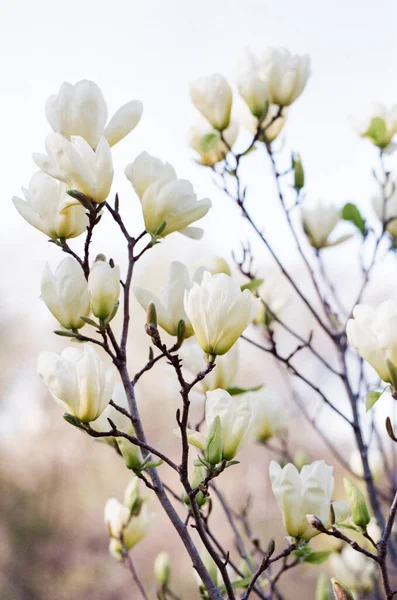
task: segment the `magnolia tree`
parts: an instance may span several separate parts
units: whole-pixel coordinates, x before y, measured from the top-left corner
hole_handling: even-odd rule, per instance
[[[374,104],[352,124],[378,151],[373,202],[378,221],[374,225],[350,202],[341,209],[323,202],[313,205],[303,200],[305,177],[300,155],[279,147],[277,139],[285,123],[290,106],[302,95],[311,72],[308,56],[292,56],[287,49],[269,49],[260,57],[249,55],[240,75],[236,98],[223,75],[204,76],[191,85],[191,97],[203,120],[192,129],[190,142],[205,170],[235,205],[290,287],[290,302],[298,298],[313,324],[305,334],[284,320],[272,285],[256,277],[252,266],[261,259],[246,247],[236,264],[246,283],[233,279],[225,260],[217,259],[209,270],[201,267],[191,274],[181,262],[170,263],[168,282],[158,296],[133,284],[136,263],[167,236],[178,233],[199,240],[203,231],[195,225],[211,208],[210,199],[197,199],[190,181],[178,178],[173,166],[143,152],[124,169],[143,214],[145,229],[137,232],[121,213],[118,196],[109,199],[114,174],[111,147],[131,132],[141,119],[142,104],[135,100],[121,107],[108,123],[107,106],[101,91],[94,82],[65,83],[46,103],[46,115],[53,130],[45,140],[46,154],[32,155],[39,169],[24,192],[25,199],[12,199],[22,218],[46,235],[66,255],[53,273],[47,264],[41,280],[41,297],[61,326],[55,333],[71,343],[61,353],[41,352],[37,370],[53,398],[63,407],[65,420],[93,438],[103,440],[113,447],[133,473],[122,503],[112,497],[104,507],[111,555],[128,567],[143,598],[149,596],[135,568],[132,550],[150,531],[149,495],[164,510],[184,546],[197,579],[197,596],[209,599],[283,598],[279,585],[288,569],[300,570],[302,564],[324,563],[315,598],[393,598],[397,563],[397,540],[393,527],[397,507],[396,476],[386,437],[397,443],[390,417],[383,428],[373,417],[385,393],[397,399],[397,302],[391,298],[376,308],[361,303],[378,257],[395,248],[397,239],[397,192],[386,163],[397,127],[397,110]],[[321,459],[307,465],[303,457],[292,459],[286,438],[287,414],[283,401],[267,387],[243,389],[234,386],[239,338],[273,358],[291,381],[291,401],[297,402],[302,419],[318,429],[329,457],[345,469],[345,498],[334,501],[334,468]],[[280,529],[284,527],[285,542],[277,547],[273,539],[258,539],[252,530],[248,511],[238,512],[221,487],[225,469],[236,469],[242,444],[269,444],[281,460],[265,465],[280,512]],[[306,292],[250,212],[249,183],[240,171],[255,149],[270,165],[282,213],[312,287]],[[167,456],[144,430],[137,401],[136,385],[159,361],[166,361],[178,384],[180,394],[174,434],[179,457]],[[322,257],[354,235],[361,251],[348,255],[362,280],[349,307],[329,275]],[[150,353],[137,373],[129,371],[130,296],[134,294],[145,312]],[[104,219],[114,219],[127,249],[128,263],[125,273],[103,254],[91,257],[90,246]],[[316,395],[336,426],[341,422],[357,448],[350,462],[325,427],[312,416],[294,383],[298,382]],[[161,547],[153,569],[158,599],[175,600],[169,557]],[[230,549],[212,532],[211,503],[218,503],[236,542]],[[239,101],[243,104],[241,120],[250,133],[249,143],[242,147],[237,124],[231,119],[232,105]],[[192,391],[200,393],[203,417],[195,424],[190,412]],[[322,388],[315,375],[322,367],[335,382],[331,392]],[[176,472],[180,484],[174,490],[162,480],[167,469]],[[72,238],[86,236],[82,256],[73,249]],[[286,354],[280,345],[280,336],[286,336],[293,349]],[[349,234],[334,235],[344,219]],[[172,344],[164,341],[164,332],[174,337]],[[329,537],[337,540],[330,552]],[[310,540],[318,536],[314,551]]]

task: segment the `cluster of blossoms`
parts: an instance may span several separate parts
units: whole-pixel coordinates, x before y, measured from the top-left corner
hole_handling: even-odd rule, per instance
[[[145,230],[137,237],[130,236],[120,216],[117,197],[113,208],[108,201],[114,178],[112,147],[133,130],[142,116],[142,104],[134,100],[122,106],[108,122],[107,105],[95,83],[83,80],[75,85],[66,84],[47,101],[46,114],[53,131],[45,140],[46,154],[33,154],[38,168],[22,198],[13,197],[14,205],[25,220],[46,235],[67,254],[54,271],[46,263],[41,282],[41,298],[62,328],[55,332],[73,342],[60,353],[41,352],[37,370],[53,398],[66,410],[65,420],[113,447],[136,475],[127,488],[123,505],[112,497],[105,506],[105,520],[109,530],[111,554],[121,560],[149,531],[151,520],[147,498],[140,496],[139,484],[146,469],[155,483],[147,486],[161,495],[162,487],[155,470],[164,460],[180,474],[184,490],[180,498],[196,520],[207,501],[209,481],[237,462],[235,458],[243,444],[255,441],[264,444],[287,429],[288,407],[274,391],[261,385],[247,389],[235,387],[238,362],[238,340],[253,321],[264,329],[273,343],[271,326],[287,301],[274,293],[275,286],[267,280],[253,280],[245,287],[233,279],[226,261],[219,259],[192,272],[180,261],[171,262],[167,283],[156,296],[150,289],[132,286],[132,291],[147,316],[146,331],[161,354],[152,358],[134,379],[128,374],[126,348],[130,316],[129,297],[134,261],[167,236],[176,232],[194,240],[200,239],[204,231],[195,225],[212,208],[209,198],[198,199],[189,180],[179,179],[173,166],[143,151],[124,171],[140,203]],[[269,468],[270,482],[294,551],[301,551],[313,537],[342,524],[368,538],[370,516],[363,492],[348,479],[344,481],[346,500],[332,501],[334,490],[333,468],[321,460],[308,464],[283,460],[282,464],[272,461]],[[286,49],[269,49],[260,57],[248,54],[236,87],[244,104],[245,122],[254,139],[237,161],[258,143],[269,150],[285,124],[288,108],[302,94],[311,71],[308,56],[292,56]],[[182,463],[180,467],[147,444],[139,416],[136,382],[162,356],[173,366],[182,389],[184,416],[178,410],[176,436],[182,438]],[[231,153],[239,129],[232,116],[234,102],[232,88],[223,76],[216,74],[198,79],[191,87],[191,99],[201,115],[201,123],[192,130],[189,143],[199,153],[199,163],[214,169]],[[376,309],[357,304],[345,330],[350,343],[397,395],[397,351],[394,322],[397,318],[397,302],[389,300]],[[302,229],[315,254],[350,238],[351,234],[334,235],[343,220],[351,221],[366,237],[367,226],[354,205],[346,205],[343,210],[323,201],[299,207]],[[113,215],[128,243],[129,265],[124,278],[118,265],[100,253],[93,262],[88,254],[93,231],[105,213]],[[383,151],[392,151],[397,125],[395,114],[375,104],[356,129]],[[385,231],[396,239],[397,193],[388,179],[381,195],[373,196],[373,205]],[[206,554],[199,565],[200,586],[221,588],[226,578],[213,554]],[[188,418],[189,402],[187,396],[194,386],[203,403],[203,421],[193,430]],[[169,558],[162,552],[155,561],[155,577],[162,590],[166,589],[170,574]],[[298,201],[304,184],[304,172],[299,155],[293,155],[291,169]],[[70,248],[67,241],[86,233],[83,259]],[[123,303],[121,341],[117,342],[113,320]],[[351,548],[334,557],[335,571],[339,561],[349,565]],[[189,445],[198,451],[193,467],[188,470]],[[132,251],[145,235],[149,241],[137,256]],[[163,331],[176,340],[170,350],[162,340]],[[362,462],[351,470],[361,478]],[[354,587],[354,577],[341,576]],[[104,350],[113,362],[106,361]]]

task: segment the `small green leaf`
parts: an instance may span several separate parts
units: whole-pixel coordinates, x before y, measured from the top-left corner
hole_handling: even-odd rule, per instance
[[[374,391],[367,393],[366,398],[365,406],[366,408],[366,412],[368,412],[375,404],[376,403],[383,393],[383,391],[378,392]]]
[[[321,564],[327,560],[331,553],[330,551],[320,551],[316,552],[313,552],[307,556],[304,560],[304,562],[317,565]]]
[[[83,320],[85,323],[97,328],[99,328],[99,324],[94,321],[94,320],[84,316],[80,316],[81,320]]]
[[[68,413],[64,413],[63,415],[63,419],[70,424],[82,430],[87,431],[87,427],[76,417]]]
[[[156,468],[162,464],[163,464],[163,460],[159,459],[160,460],[153,460],[143,463],[145,464],[140,467],[140,470],[144,470],[154,468]]]
[[[247,289],[252,292],[254,292],[263,284],[264,280],[259,278],[258,279],[254,279],[245,284],[241,286],[241,291],[243,291]]]
[[[201,138],[199,144],[201,153],[205,153],[210,152],[216,145],[220,140],[220,133],[216,131],[208,133]]]
[[[240,461],[234,460],[230,461],[228,461],[225,467],[226,468],[228,468],[234,465],[240,464]]]
[[[226,390],[231,396],[238,395],[249,392],[258,391],[263,388],[263,384],[249,388],[231,387]]]
[[[367,232],[366,222],[355,204],[351,203],[346,203],[342,210],[342,218],[347,221],[352,222],[361,233],[364,236],[366,236]]]
[[[75,338],[76,336],[76,334],[75,333],[64,330],[55,330],[54,333],[59,336],[64,337]]]
[[[252,577],[247,577],[245,578],[239,579],[232,582],[231,581],[231,585],[233,589],[246,588],[251,582]],[[226,594],[226,590],[225,586],[220,586],[219,591],[222,595]]]

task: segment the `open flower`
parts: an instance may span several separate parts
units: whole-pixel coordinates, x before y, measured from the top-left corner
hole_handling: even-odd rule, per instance
[[[81,350],[77,348],[66,348],[60,355],[52,352],[42,352],[39,356],[37,370],[55,400],[70,414],[76,417],[83,422],[91,422],[98,418],[108,404],[114,390],[115,378],[115,371],[113,366],[106,368],[96,351],[86,343]]]
[[[397,104],[388,109],[384,104],[372,102],[367,105],[359,115],[350,118],[350,123],[360,136],[369,139],[375,145],[381,149],[386,149],[391,150],[395,147],[392,143],[393,136],[397,133]]]
[[[298,539],[309,540],[320,532],[309,524],[307,517],[312,516],[318,517],[327,529],[330,525],[330,508],[334,485],[333,468],[327,465],[322,459],[309,465],[304,465],[300,471],[290,462],[282,468],[276,461],[270,461],[269,473],[273,492],[283,516],[284,527],[289,535]],[[336,522],[341,522],[349,516],[349,509],[347,501],[343,500],[332,503],[336,518]]]
[[[208,431],[207,435],[193,430],[188,430],[188,439],[189,443],[204,451],[207,459],[214,464],[223,460],[232,460],[236,455],[248,432],[252,416],[252,407],[245,394],[231,396],[228,392],[222,389],[207,392],[206,396],[205,413],[205,419]],[[207,453],[214,451],[215,447],[217,455],[219,450],[219,460],[212,461]]]
[[[90,313],[90,300],[88,292],[87,283],[82,269],[78,262],[73,258],[69,256],[62,260],[53,274],[47,262],[43,273],[41,284],[41,295],[48,308],[54,316],[65,329],[78,329],[84,326],[84,322],[81,317],[87,317]]]
[[[191,98],[196,107],[212,126],[213,128],[221,131],[227,128],[230,122],[230,116],[232,105],[232,91],[229,84],[222,74],[214,74],[209,76],[205,76],[200,78],[190,85],[190,90]]]
[[[163,181],[169,181],[177,179],[176,173],[173,167],[168,163],[164,163],[159,159],[146,152],[142,152],[136,159],[125,168],[125,174],[133,186],[135,191],[141,200],[147,188],[153,183],[160,180]]]
[[[301,215],[303,228],[305,232],[309,242],[314,248],[319,249],[345,241],[346,237],[341,238],[333,242],[329,242],[329,237],[340,220],[341,216],[340,210],[332,204],[327,203],[320,199],[316,204],[303,206],[301,208]]]
[[[88,224],[88,220],[85,209],[81,205],[75,206],[70,206],[71,198],[67,193],[67,186],[39,170],[31,179],[28,189],[23,188],[25,200],[14,195],[12,200],[17,210],[26,221],[34,227],[47,235],[52,239],[64,238],[65,239],[77,237],[85,231]]]
[[[191,322],[198,341],[204,352],[210,355],[221,355],[227,353],[255,316],[259,306],[259,300],[255,299],[249,290],[241,291],[240,286],[227,275],[223,273],[212,275],[208,272],[204,272],[201,284],[195,283],[190,290],[186,290],[184,304],[186,313]]]
[[[95,203],[101,204],[106,200],[110,192],[113,179],[113,168],[111,152],[107,141],[103,136],[99,141],[95,151],[91,147],[85,139],[79,136],[72,136],[71,141],[66,140],[60,133],[52,133],[47,136],[45,144],[47,155],[35,153],[32,158],[40,169],[52,177],[68,184],[69,189],[75,189],[86,196]],[[78,201],[71,198],[67,206],[78,205]]]
[[[161,288],[159,299],[151,291],[134,286],[133,291],[135,296],[143,309],[147,310],[149,304],[153,302],[156,308],[157,320],[159,325],[169,334],[175,336],[178,334],[178,327],[180,320],[184,319],[185,325],[185,339],[193,335],[193,329],[185,311],[184,304],[184,297],[185,291],[191,289],[193,283],[201,281],[203,270],[200,268],[196,270],[192,277],[189,274],[187,267],[178,261],[173,261],[170,266],[167,284]]]
[[[47,101],[45,110],[46,116],[54,132],[59,133],[69,140],[74,136],[82,136],[94,150],[101,137],[106,137],[110,147],[122,139],[135,128],[141,117],[143,109],[142,103],[135,100],[123,105],[114,115],[106,126],[108,115],[107,106],[103,95],[97,84],[89,80],[82,80],[73,85],[65,81],[61,86],[58,94],[50,96]]]
[[[199,156],[196,161],[205,166],[213,166],[218,162],[223,160],[236,140],[238,132],[238,127],[236,123],[231,121],[228,127],[222,133],[222,140],[219,131],[213,129],[209,123],[204,119],[200,119],[190,130],[189,135],[189,146],[197,152]]]
[[[262,389],[245,394],[252,406],[253,416],[250,429],[251,435],[257,440],[263,443],[267,441],[281,430],[286,427],[288,417],[286,407],[282,398],[273,391],[263,387]]]
[[[397,323],[397,302],[391,299],[380,304],[376,309],[367,305],[361,304],[355,306],[353,310],[353,319],[348,320],[346,332],[349,342],[364,359],[375,369],[382,380],[388,383],[396,383],[393,373],[397,368],[397,337],[396,333]]]
[[[236,375],[238,364],[238,345],[236,342],[226,354],[217,357],[216,364],[214,368],[207,374],[203,380],[196,385],[194,389],[197,389],[203,392],[212,391],[219,388],[226,389],[232,387]],[[194,338],[185,343],[182,347],[179,352],[183,362],[183,367],[188,371],[190,375],[195,376],[206,368],[206,363],[203,350]]]

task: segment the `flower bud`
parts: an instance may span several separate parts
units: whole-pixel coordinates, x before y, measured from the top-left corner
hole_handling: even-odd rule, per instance
[[[206,446],[204,452],[205,457],[208,462],[212,465],[216,465],[220,463],[222,459],[222,451],[223,447],[222,440],[222,426],[220,417],[216,416],[210,428],[207,439]]]
[[[200,78],[191,85],[190,90],[192,100],[196,107],[215,129],[222,131],[228,127],[230,120],[230,116],[232,105],[232,91],[227,81],[222,75],[215,74],[210,76]]]
[[[136,510],[139,506],[141,501],[140,500],[140,481],[138,477],[134,476],[129,483],[126,488],[124,494],[124,505],[132,512],[136,512]]]
[[[350,507],[353,523],[364,530],[370,521],[370,516],[364,496],[360,490],[348,478],[344,478],[343,481],[345,490]]]
[[[350,123],[360,136],[368,139],[376,146],[382,150],[387,148],[391,150],[394,146],[392,140],[397,131],[397,105],[392,106],[391,109],[384,105],[379,103],[372,102],[365,107],[359,115],[350,118]]]
[[[315,600],[334,600],[334,598],[331,583],[329,577],[325,573],[321,573],[319,577],[318,577],[315,595]]]
[[[90,294],[91,300],[92,311],[95,316],[102,320],[106,319],[113,313],[115,306],[118,301],[120,292],[120,271],[118,266],[112,267],[102,257],[102,255],[99,255],[90,272],[88,280],[88,289]]]
[[[156,582],[159,586],[165,586],[169,583],[171,572],[170,560],[169,556],[166,552],[162,552],[157,555],[154,564],[154,574]]]
[[[153,325],[157,328],[157,315],[155,303],[152,301],[150,301],[147,307],[147,325]]]
[[[348,588],[334,578],[331,581],[335,598],[335,600],[354,600],[354,597]]]
[[[202,465],[203,466],[195,466],[192,471],[189,482],[193,490],[200,485],[203,480],[204,480],[208,473],[206,468]],[[196,494],[195,498],[198,505],[200,507],[204,505],[206,501],[206,499],[201,491]],[[190,506],[190,499],[187,493],[183,493],[183,500],[187,506]]]
[[[329,241],[329,237],[339,221],[341,216],[340,210],[331,204],[328,204],[320,200],[315,205],[309,206],[302,205],[301,210],[301,216],[303,228],[309,242],[315,249],[320,249],[336,243]],[[347,238],[341,238],[342,241]]]
[[[239,86],[239,92],[240,94],[247,104],[253,116],[255,116],[260,123],[266,118],[269,107],[269,90],[267,84],[260,79],[258,76],[248,75],[241,79]]]
[[[129,440],[123,437],[117,437],[117,443],[118,447],[123,457],[127,469],[134,470],[138,468],[142,463],[142,456],[140,448]]]
[[[297,191],[303,188],[305,183],[305,177],[300,155],[294,153],[292,157],[292,166],[294,173],[294,187]]]

